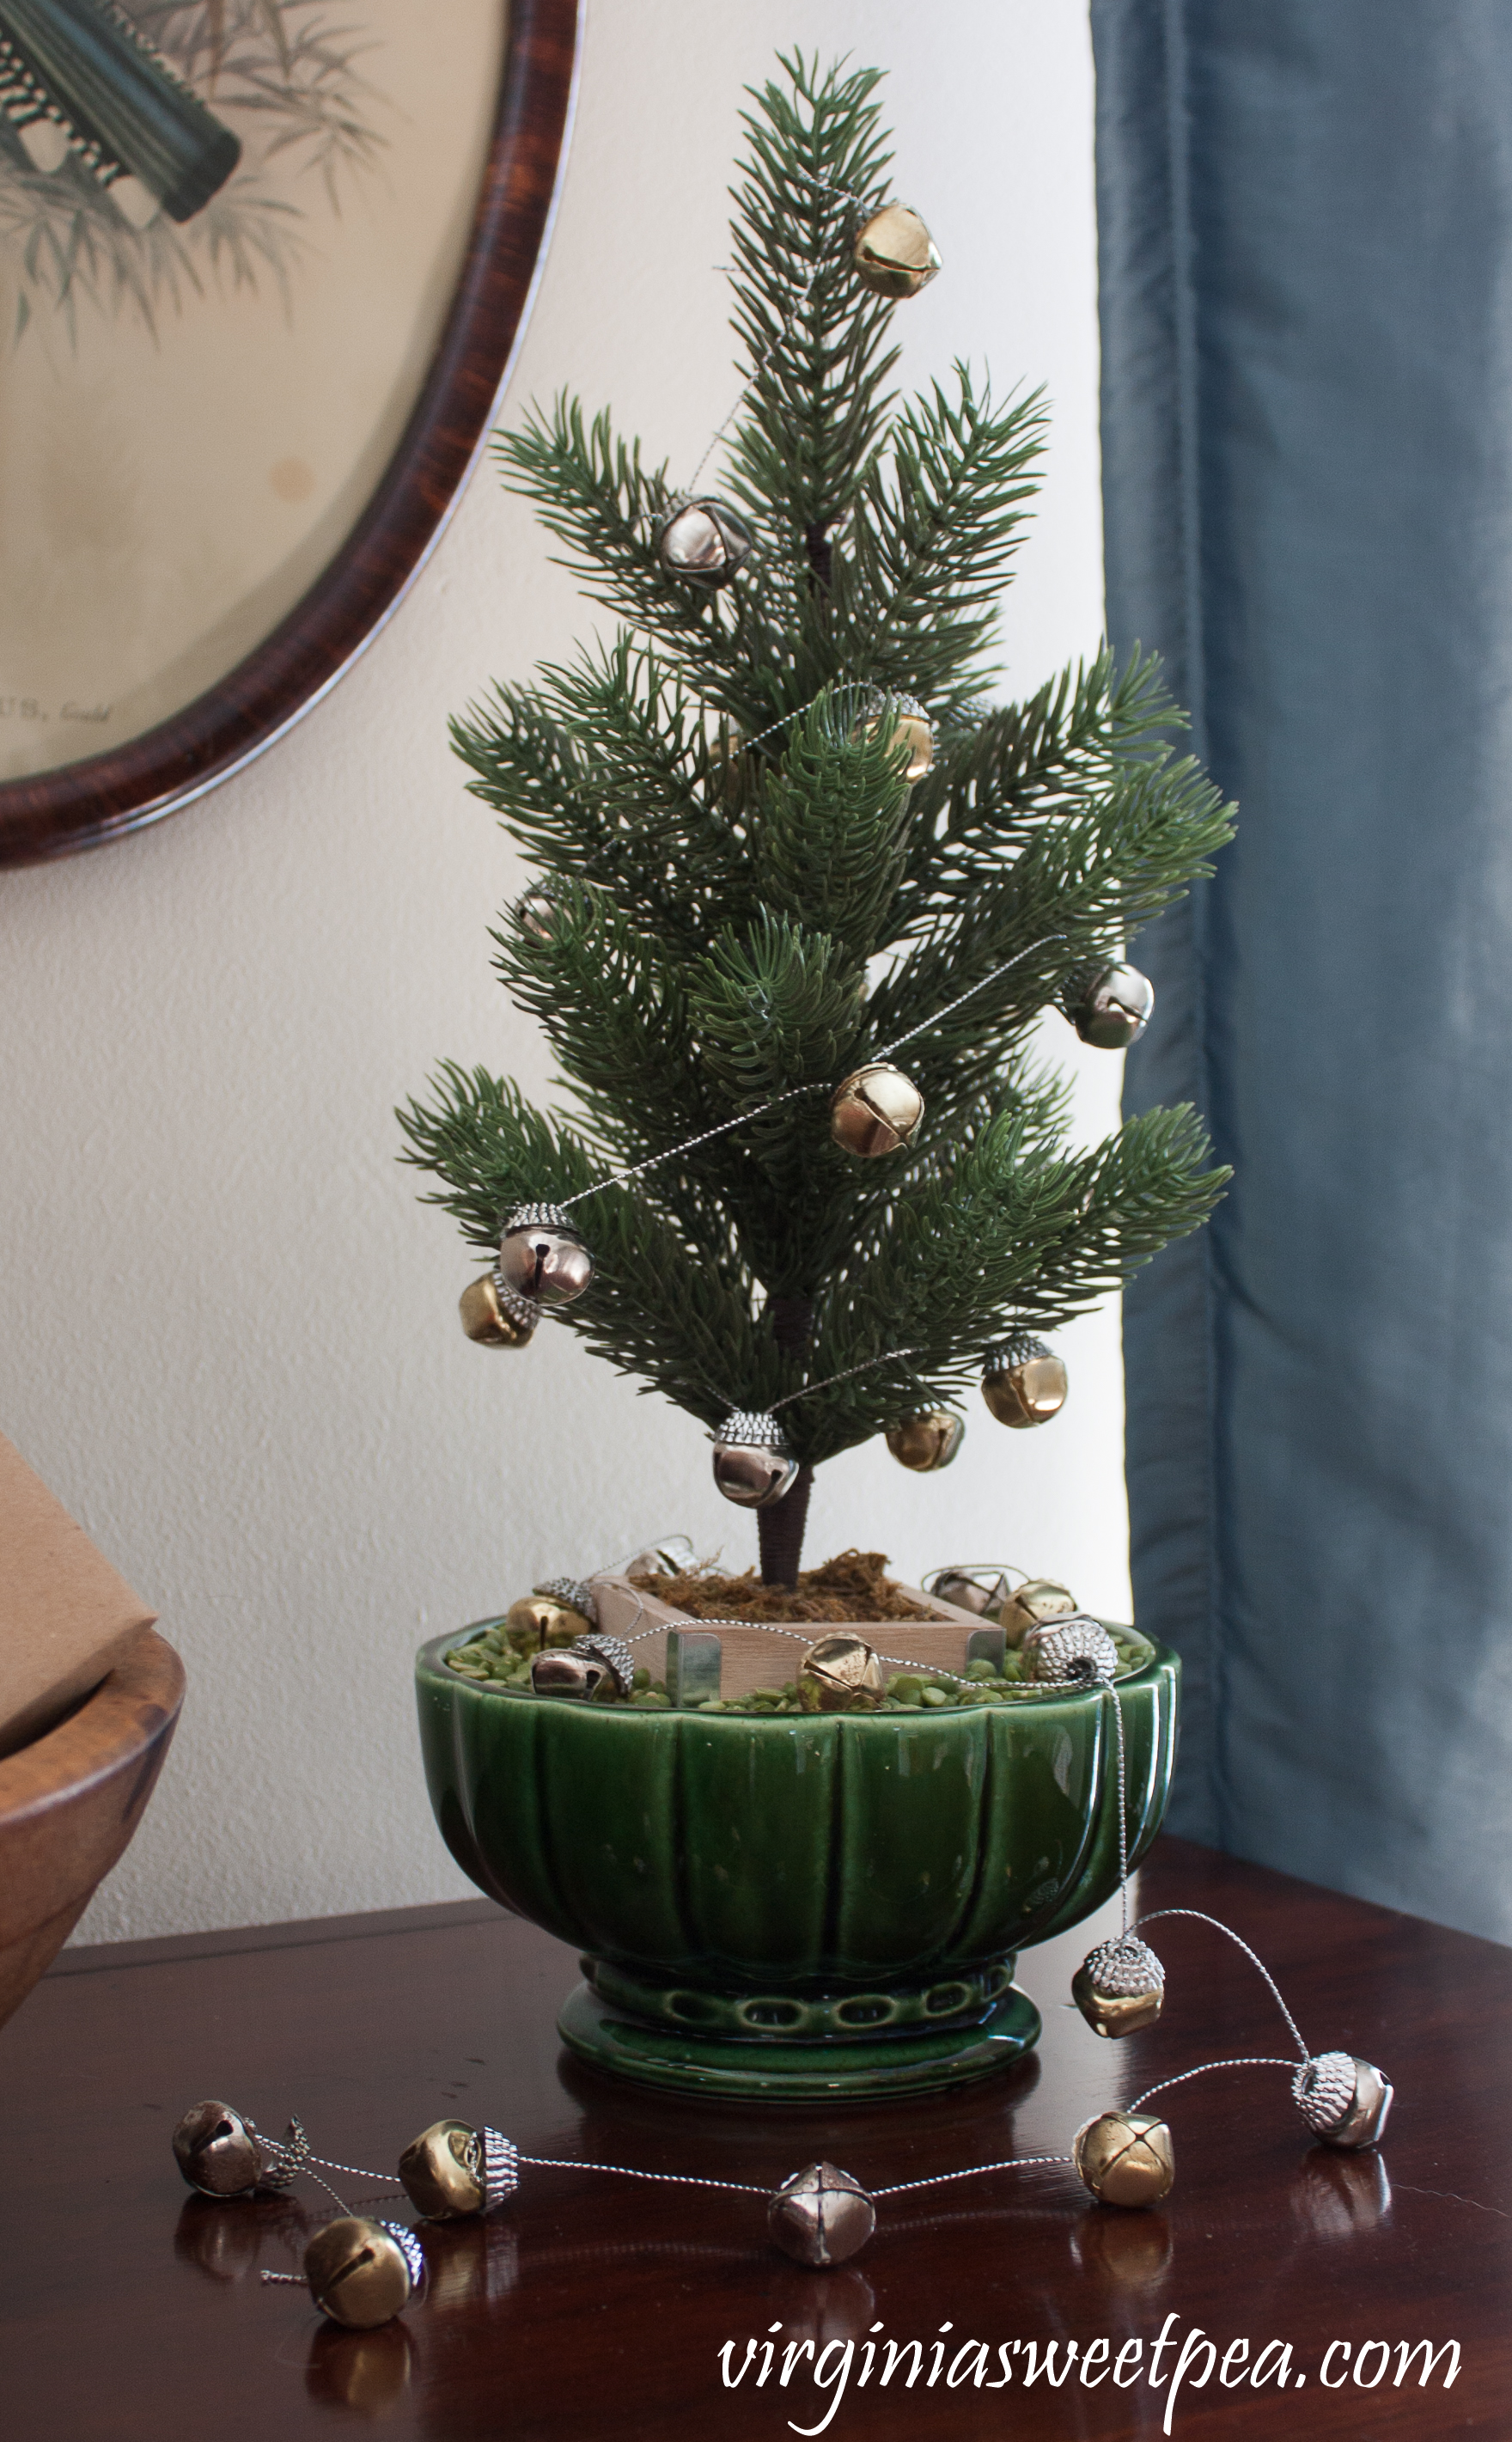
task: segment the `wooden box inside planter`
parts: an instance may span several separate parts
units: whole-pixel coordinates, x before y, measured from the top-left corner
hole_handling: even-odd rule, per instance
[[[608,1573],[592,1578],[602,1631],[621,1637],[644,1636],[633,1648],[637,1665],[648,1667],[653,1679],[666,1679],[668,1630],[718,1638],[720,1649],[720,1695],[741,1698],[759,1688],[779,1687],[796,1677],[805,1648],[831,1633],[852,1632],[865,1638],[891,1669],[906,1664],[962,1674],[970,1658],[1002,1659],[1003,1631],[974,1613],[906,1585],[896,1591],[928,1613],[923,1620],[823,1621],[793,1622],[775,1634],[773,1626],[712,1624],[635,1587],[627,1576]]]

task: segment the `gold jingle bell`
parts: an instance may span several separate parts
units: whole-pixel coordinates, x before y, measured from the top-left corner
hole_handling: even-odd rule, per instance
[[[469,1339],[483,1345],[501,1348],[522,1348],[530,1342],[539,1319],[540,1307],[514,1291],[497,1270],[474,1280],[463,1293],[458,1304],[464,1329]]]
[[[1039,1426],[1052,1419],[1064,1406],[1068,1393],[1068,1376],[1064,1363],[1042,1340],[1022,1333],[988,1353],[981,1386],[983,1398],[996,1421],[1016,1430]]]
[[[519,2187],[518,2148],[489,2126],[480,2130],[455,2120],[441,2120],[425,2130],[403,2151],[397,2174],[413,2205],[427,2217],[443,2221],[489,2212]]]
[[[909,1147],[923,1116],[923,1099],[914,1082],[889,1061],[867,1063],[847,1076],[834,1090],[830,1103],[831,1132],[837,1144],[858,1158],[871,1158]]]
[[[1081,1039],[1092,1047],[1120,1051],[1129,1048],[1144,1033],[1153,1011],[1155,993],[1153,984],[1140,971],[1124,961],[1082,970],[1066,986],[1064,1006]]]
[[[1299,2068],[1293,2080],[1293,2096],[1307,2124],[1323,2142],[1344,2151],[1373,2145],[1383,2132],[1394,2097],[1394,2088],[1375,2066],[1363,2059],[1338,2050],[1316,2055]]]
[[[578,1637],[591,1631],[595,1624],[591,1616],[553,1594],[536,1592],[512,1603],[504,1620],[505,1636],[512,1649],[520,1654],[537,1653],[550,1647],[570,1647]]]
[[[662,524],[657,540],[658,556],[665,573],[713,591],[729,582],[749,556],[755,540],[752,532],[739,516],[725,503],[714,498],[700,498],[678,506]]]
[[[510,1213],[501,1241],[498,1270],[505,1286],[537,1306],[555,1307],[574,1303],[589,1288],[594,1269],[592,1256],[562,1207],[538,1203],[518,1207]]]
[[[1170,2194],[1174,2180],[1174,2149],[1170,2129],[1158,2116],[1131,2111],[1109,2111],[1083,2124],[1073,2140],[1073,2160],[1079,2176],[1099,2202],[1132,2208],[1154,2206]]]
[[[863,285],[877,295],[902,300],[917,295],[941,269],[941,259],[920,216],[909,208],[890,202],[865,219],[853,238],[852,264]]]
[[[829,1712],[874,1709],[885,1694],[885,1677],[876,1653],[865,1638],[851,1631],[839,1631],[819,1639],[805,1651],[800,1667],[799,1683],[805,1708]]]
[[[786,2180],[769,2200],[768,2226],[774,2244],[796,2261],[815,2268],[840,2263],[858,2251],[872,2234],[876,2217],[871,2198],[856,2180],[828,2162],[814,2162]]]
[[[415,2233],[399,2224],[343,2214],[319,2230],[304,2251],[303,2269],[315,2304],[332,2321],[351,2328],[367,2330],[386,2323],[399,2313],[424,2280],[425,2260]]]
[[[716,1486],[723,1497],[739,1506],[759,1508],[774,1504],[790,1489],[798,1473],[798,1463],[788,1446],[774,1415],[770,1412],[749,1412],[733,1410],[713,1437],[713,1470]]]
[[[223,2102],[209,2100],[192,2106],[176,2124],[172,2141],[176,2162],[187,2184],[203,2196],[221,2198],[248,2195],[258,2188],[285,2184],[271,2168],[254,2124]]]
[[[1087,1956],[1072,1978],[1072,1996],[1083,2016],[1098,2035],[1115,2039],[1133,2034],[1159,2019],[1164,1991],[1164,1967],[1151,1948],[1134,1934],[1099,1943]]]
[[[907,748],[907,761],[902,777],[910,786],[927,775],[935,763],[933,729],[923,706],[914,699],[902,696],[883,697],[878,710],[865,714],[851,732],[852,738],[874,738],[885,729],[889,744],[898,755]]]
[[[936,1409],[907,1417],[887,1431],[885,1438],[888,1450],[902,1465],[916,1472],[937,1472],[950,1465],[960,1449],[965,1431],[964,1419],[949,1410]]]
[[[1079,1608],[1071,1592],[1057,1581],[1039,1578],[1028,1580],[1007,1595],[998,1613],[1005,1630],[1009,1646],[1017,1647],[1029,1630],[1075,1613]]]

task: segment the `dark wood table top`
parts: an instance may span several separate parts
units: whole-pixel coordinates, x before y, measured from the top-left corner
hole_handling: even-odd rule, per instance
[[[383,2169],[419,2128],[444,2114],[493,2123],[529,2152],[773,2184],[821,2154],[875,2186],[1017,2153],[1063,2152],[1082,2119],[1214,2053],[1285,2053],[1284,2032],[1253,1969],[1215,1933],[1180,1922],[1157,1929],[1170,1981],[1162,2023],[1119,2046],[1098,2040],[1064,2000],[1084,1935],[1025,1955],[1020,1976],[1047,2018],[1039,2055],[982,2086],[932,2101],[844,2111],[688,2105],[597,2080],[563,2056],[553,2017],[577,1969],[565,1947],[483,1903],[66,1953],[0,2038],[4,2179],[0,2431],[8,2442],[291,2442],[382,2423],[386,2436],[564,2442],[566,2437],[782,2437],[822,2425],[845,2351],[831,2349],[823,2389],[811,2371],[829,2341],[924,2342],[921,2375],[857,2388],[862,2354],[824,2432],[855,2436],[1364,2436],[1512,2435],[1511,1952],[1167,1840],[1143,1872],[1142,1904],[1202,1907],[1230,1922],[1267,1959],[1313,2047],[1363,2052],[1396,2082],[1396,2107],[1381,2151],[1343,2157],[1311,2145],[1279,2071],[1229,2071],[1166,2097],[1178,2159],[1175,2193],[1156,2214],[1096,2208],[1069,2170],[1004,2174],[884,2204],[872,2243],[847,2267],[810,2273],[771,2251],[758,2199],[528,2169],[515,2201],[485,2223],[428,2228],[428,2288],[397,2324],[366,2335],[324,2325],[301,2288],[262,2284],[259,2267],[295,2270],[320,2196],[218,2205],[188,2196],[171,2158],[169,2132],[188,2104],[213,2094],[276,2129],[298,2111],[320,2154]],[[765,2387],[722,2385],[720,2344],[772,2337],[780,2351]],[[1164,2328],[1177,2344],[1200,2328],[1221,2352],[1207,2384],[1200,2342],[1171,2402],[1172,2346],[1150,2382],[1151,2347]],[[1097,2339],[1145,2344],[1118,2389],[1096,2352],[1084,2385],[1079,2358]],[[1401,2350],[1456,2342],[1424,2387]],[[970,2342],[988,2342],[990,2397],[975,2387]]]

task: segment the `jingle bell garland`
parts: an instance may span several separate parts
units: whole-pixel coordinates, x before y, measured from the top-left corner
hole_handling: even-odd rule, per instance
[[[582,1102],[579,1126],[533,1111],[509,1081],[449,1066],[404,1121],[410,1149],[473,1245],[494,1250],[513,1207],[555,1204],[599,1267],[591,1286],[500,1250],[501,1280],[716,1431],[732,1403],[756,1411],[880,1355],[878,1316],[918,1355],[910,1410],[950,1409],[989,1347],[1015,1325],[1049,1333],[1206,1215],[1221,1187],[1191,1112],[1146,1113],[1093,1153],[1067,1148],[1028,1048],[1035,1018],[1088,966],[1102,972],[1204,866],[1229,829],[1217,793],[1161,741],[1168,710],[1152,665],[1102,656],[1020,706],[990,704],[985,656],[1031,486],[1042,410],[1025,392],[998,407],[973,378],[896,410],[888,395],[890,318],[939,267],[920,214],[892,197],[872,76],[792,60],[755,101],[732,244],[741,387],[719,466],[678,488],[569,399],[499,443],[507,478],[529,497],[621,631],[530,687],[506,683],[457,727],[457,747],[537,875],[499,939],[499,971]],[[810,1469],[899,1422],[901,1382],[884,1370],[783,1414],[793,1482],[756,1508],[770,1583],[796,1573]],[[865,1068],[898,1060],[928,1115],[876,1139],[859,1094],[844,1098],[846,1149],[835,1146],[823,1099]],[[481,1344],[522,1346],[496,1318],[477,1295]]]

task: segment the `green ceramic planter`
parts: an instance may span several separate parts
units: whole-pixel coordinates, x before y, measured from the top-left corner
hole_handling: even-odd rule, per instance
[[[450,1852],[483,1891],[580,1949],[586,1977],[559,2021],[565,2041],[589,2060],[656,2086],[788,2099],[913,2092],[978,2076],[1022,2052],[1039,2034],[1038,2014],[1011,1983],[1015,1953],[1083,1920],[1118,1887],[1117,1759],[1110,1701],[1096,1690],[925,1714],[753,1716],[629,1710],[467,1684],[445,1667],[444,1654],[477,1627],[424,1646],[417,1666],[421,1734],[431,1802]],[[1117,1685],[1124,1726],[1130,1859],[1153,1840],[1165,1809],[1175,1751],[1178,1663],[1158,1647],[1151,1663]]]

